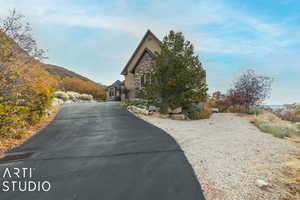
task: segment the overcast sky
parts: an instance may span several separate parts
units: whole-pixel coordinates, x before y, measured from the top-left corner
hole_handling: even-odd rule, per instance
[[[5,16],[9,10],[14,8],[27,17],[33,28],[34,34],[42,48],[49,50],[49,59],[45,62],[62,66],[81,74],[97,82],[110,84],[117,79],[123,79],[119,74],[148,28],[161,39],[170,29],[183,32],[187,39],[193,42],[197,53],[200,57],[208,76],[208,85],[211,92],[218,90],[225,92],[231,85],[232,81],[236,79],[241,73],[250,68],[255,70],[258,74],[274,77],[273,91],[270,99],[265,103],[274,104],[300,102],[300,0],[184,0],[154,0],[150,1],[138,0],[6,0],[0,0],[0,16]]]

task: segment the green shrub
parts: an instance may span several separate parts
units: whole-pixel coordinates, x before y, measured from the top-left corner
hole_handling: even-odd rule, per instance
[[[211,113],[210,109],[208,109],[204,103],[201,103],[197,104],[193,104],[190,106],[184,109],[184,111],[183,111],[188,118],[192,120],[205,119],[209,118],[210,117],[212,113]]]
[[[14,131],[25,127],[31,125],[38,123],[45,114],[46,110],[50,107],[53,97],[53,91],[49,90],[49,93],[36,92],[38,93],[32,93],[28,96],[20,96],[16,99],[8,99],[0,96],[0,135],[8,134]]]
[[[127,108],[129,106],[136,106],[141,108],[146,107],[148,107],[149,106],[147,102],[142,100],[133,100],[131,101],[126,101],[121,104],[122,107]]]
[[[20,135],[16,135],[12,137],[14,138],[13,139],[21,140],[22,138],[22,136]]]
[[[160,105],[159,103],[160,113],[163,114],[168,114],[169,105],[165,103],[161,103]]]
[[[300,123],[298,123],[300,122],[296,123],[296,125],[300,132]]]
[[[16,129],[26,126],[27,124],[26,120],[24,120],[28,115],[29,110],[27,106],[22,106],[16,105],[11,101],[7,100],[2,97],[0,97],[0,135],[6,134],[7,133],[11,133]]]

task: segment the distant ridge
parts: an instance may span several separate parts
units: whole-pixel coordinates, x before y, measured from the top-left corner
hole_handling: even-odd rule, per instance
[[[67,69],[66,68],[55,65],[48,64],[44,64],[43,66],[47,72],[53,76],[55,76],[62,80],[63,79],[67,77],[76,78],[77,78],[84,81],[90,81],[95,83],[97,84],[99,84],[85,77]]]

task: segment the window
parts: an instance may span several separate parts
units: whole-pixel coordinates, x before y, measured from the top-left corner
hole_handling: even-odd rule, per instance
[[[141,77],[141,81],[140,79],[141,83],[141,87],[144,87],[145,85],[145,75],[144,73]]]
[[[110,96],[114,96],[114,88],[110,88],[109,95]]]
[[[141,78],[141,87],[145,87],[147,83],[148,84],[151,84],[151,74],[150,73],[146,73],[142,75]]]

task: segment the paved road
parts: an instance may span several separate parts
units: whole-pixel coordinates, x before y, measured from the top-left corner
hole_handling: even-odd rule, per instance
[[[77,199],[84,200],[95,199],[106,200],[204,200],[200,186],[191,167],[182,151],[174,139],[161,130],[135,117],[115,103],[92,103],[90,104],[73,104],[65,105],[52,123],[38,134],[20,147],[9,153],[33,153],[29,157],[19,160],[4,162],[0,163],[0,174],[1,182],[0,200],[73,200]],[[16,184],[15,192],[12,192],[13,186],[12,180],[20,181],[22,190],[26,181],[28,191],[28,180],[35,181],[31,186],[32,190],[35,183],[37,188],[40,180],[46,190],[50,189],[45,181],[50,181],[51,187],[49,192],[36,191],[32,192],[18,192],[19,183]],[[19,174],[19,179],[13,172],[14,168],[32,168],[32,173],[30,178],[29,170],[25,171],[25,178]],[[9,192],[3,192],[7,187],[3,185],[3,181],[8,181]],[[10,179],[8,173],[4,173],[7,167],[11,173]]]

